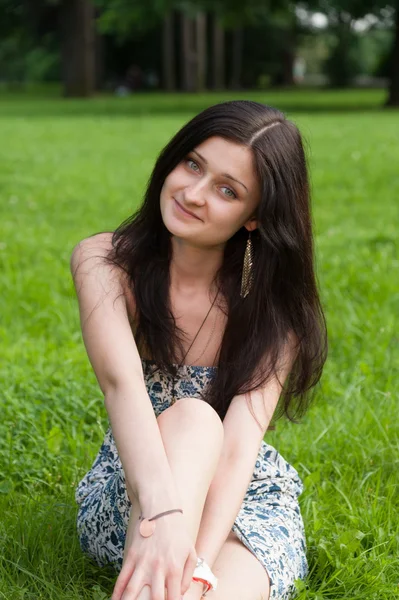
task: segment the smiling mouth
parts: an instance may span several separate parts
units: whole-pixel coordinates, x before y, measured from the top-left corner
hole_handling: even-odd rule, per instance
[[[184,209],[178,201],[174,198],[173,198],[176,204],[177,209],[185,215],[189,217],[194,218],[198,220],[201,220],[197,216],[190,213]]]

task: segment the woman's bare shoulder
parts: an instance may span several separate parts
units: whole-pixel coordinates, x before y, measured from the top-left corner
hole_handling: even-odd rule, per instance
[[[113,231],[109,232],[101,232],[88,237],[84,239],[75,246],[71,261],[71,265],[75,254],[80,254],[84,257],[95,257],[100,260],[107,256],[113,247],[112,243]],[[127,274],[123,268],[109,263],[107,266],[118,278],[125,298],[129,319],[132,324],[135,322],[136,306],[134,295],[128,280]],[[103,260],[103,266],[105,265]]]
[[[105,255],[112,247],[112,240],[113,232],[101,232],[88,237],[84,239],[77,243],[73,250],[73,255],[84,252],[85,254],[89,253],[90,255],[95,256],[95,251],[98,251],[100,257]]]

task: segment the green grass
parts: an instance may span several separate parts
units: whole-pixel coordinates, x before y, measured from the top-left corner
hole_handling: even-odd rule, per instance
[[[298,471],[306,484],[301,503],[307,533],[310,574],[299,594],[299,599],[390,600],[399,596],[399,479],[398,392],[399,238],[399,115],[380,108],[386,92],[374,91],[360,92],[274,92],[197,96],[140,96],[124,99],[104,97],[87,101],[0,94],[0,287],[0,335],[2,339],[0,361],[0,502],[1,520],[0,599],[102,600],[110,596],[115,578],[112,569],[99,569],[81,554],[75,531],[74,488],[99,449],[107,424],[103,399],[81,339],[77,303],[69,270],[71,249],[81,239],[97,231],[114,229],[139,203],[156,154],[175,131],[196,111],[223,98],[249,97],[279,106],[300,126],[309,147],[313,196],[318,279],[328,322],[330,354],[317,395],[301,426],[281,421],[267,438]]]

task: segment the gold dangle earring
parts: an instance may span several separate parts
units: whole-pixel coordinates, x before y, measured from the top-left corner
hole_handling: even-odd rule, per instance
[[[251,290],[253,282],[253,254],[251,238],[251,230],[249,233],[244,256],[241,285],[241,290],[240,294],[241,298],[245,298]]]

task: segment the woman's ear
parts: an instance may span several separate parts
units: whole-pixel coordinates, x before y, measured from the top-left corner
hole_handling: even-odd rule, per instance
[[[256,218],[257,217],[251,217],[244,225],[244,226],[248,231],[252,231],[256,229],[258,226],[258,222]]]

